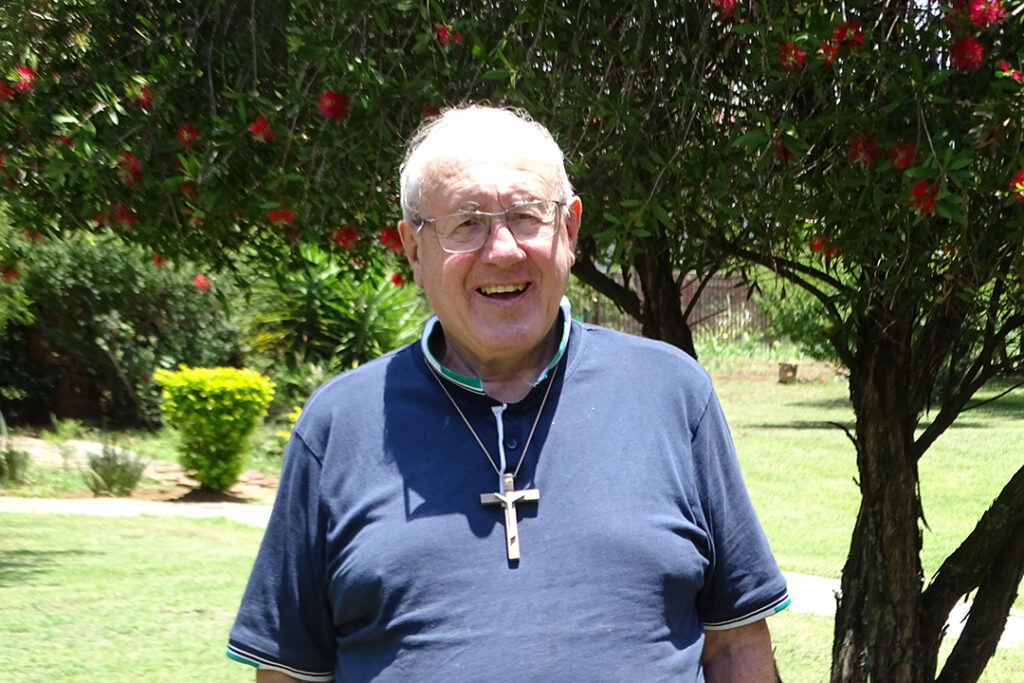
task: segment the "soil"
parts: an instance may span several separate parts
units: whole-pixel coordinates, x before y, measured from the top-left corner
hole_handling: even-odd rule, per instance
[[[779,382],[782,375],[779,361],[753,359],[731,358],[717,362],[713,359],[700,359],[707,364],[708,370],[714,381],[737,380]],[[790,383],[823,383],[844,379],[846,375],[844,369],[831,363],[806,359],[790,362],[795,368]]]

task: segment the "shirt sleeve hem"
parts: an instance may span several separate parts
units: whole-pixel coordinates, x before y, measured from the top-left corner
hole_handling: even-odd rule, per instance
[[[321,672],[299,670],[271,660],[263,656],[241,649],[233,644],[228,644],[226,655],[232,660],[255,667],[260,670],[272,670],[279,671],[299,680],[314,682],[328,682],[333,681],[333,671]]]
[[[769,605],[734,619],[717,622],[704,622],[704,629],[707,631],[721,631],[738,628],[760,621],[781,611],[790,605],[791,600],[787,592],[778,599]]]

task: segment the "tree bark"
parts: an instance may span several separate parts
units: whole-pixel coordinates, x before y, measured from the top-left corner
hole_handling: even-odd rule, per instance
[[[643,291],[642,314],[641,320],[643,335],[649,338],[661,339],[678,347],[696,359],[697,355],[694,347],[692,333],[686,321],[682,308],[680,287],[675,278],[675,270],[668,248],[658,240],[653,239],[646,241],[643,248],[637,251],[634,262]]]
[[[859,482],[862,498],[841,583],[841,593],[836,616],[831,681],[835,683],[882,681],[889,683],[917,683],[922,680],[923,663],[918,660],[918,609],[922,585],[919,520],[921,516],[917,463],[912,446],[918,408],[907,405],[906,391],[910,366],[904,350],[913,326],[895,316],[874,313],[861,322],[874,333],[862,336],[865,342],[856,357],[850,376],[851,395],[857,419],[856,436]]]

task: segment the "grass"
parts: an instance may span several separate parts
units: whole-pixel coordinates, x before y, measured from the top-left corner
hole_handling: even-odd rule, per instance
[[[224,657],[225,639],[263,531],[218,519],[201,520],[160,518],[100,518],[73,516],[0,514],[0,643],[0,670],[7,681],[132,681],[175,682],[197,679],[209,683],[252,681],[253,671]]]

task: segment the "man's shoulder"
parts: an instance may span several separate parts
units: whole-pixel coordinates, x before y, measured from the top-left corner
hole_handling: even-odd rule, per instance
[[[707,372],[694,358],[681,349],[666,342],[617,331],[594,324],[576,321],[574,324],[582,337],[581,344],[582,354],[607,366],[624,368],[631,373],[645,374],[651,372],[659,374],[669,373],[674,379],[681,376],[694,381],[710,382]]]
[[[415,343],[390,351],[375,359],[334,376],[323,383],[310,395],[302,412],[310,415],[357,410],[361,407],[378,403],[388,382],[412,379],[416,373],[412,372],[416,353]]]

